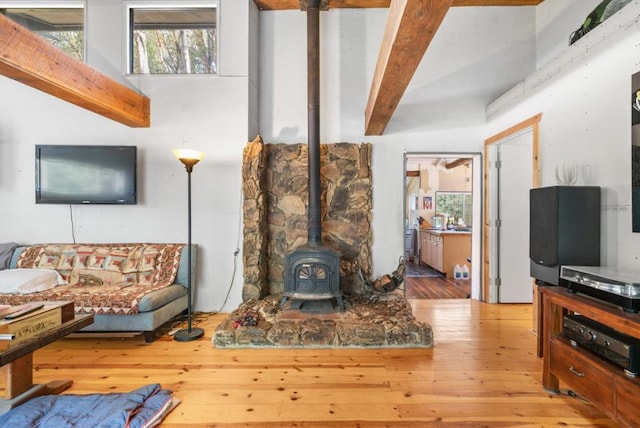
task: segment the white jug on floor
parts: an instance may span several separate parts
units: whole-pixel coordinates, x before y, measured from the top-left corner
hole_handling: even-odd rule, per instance
[[[469,269],[467,265],[465,263],[461,269],[461,275],[462,279],[468,280],[469,278]]]
[[[454,267],[454,279],[462,279],[462,276],[463,272],[461,267],[459,266],[461,265],[456,264]]]

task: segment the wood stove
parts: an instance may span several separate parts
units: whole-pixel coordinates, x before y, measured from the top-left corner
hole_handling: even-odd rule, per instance
[[[289,298],[294,299],[291,306],[300,308],[305,301],[335,298],[340,309],[344,310],[340,285],[340,255],[330,248],[325,246],[304,245],[287,254],[285,266],[285,288],[281,305]]]
[[[335,298],[341,310],[344,310],[340,285],[340,256],[336,251],[322,244],[321,201],[320,164],[320,138],[319,101],[320,97],[319,70],[319,22],[320,0],[308,0],[306,9],[307,21],[308,97],[308,244],[296,249],[286,256],[285,267],[284,289],[281,306],[290,298],[295,300],[294,307],[301,307],[305,301]],[[327,0],[323,0],[325,9]],[[302,0],[301,7],[305,8]]]

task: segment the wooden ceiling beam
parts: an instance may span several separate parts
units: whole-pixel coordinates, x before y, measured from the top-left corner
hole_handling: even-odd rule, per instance
[[[365,135],[381,135],[390,119],[434,36],[451,5],[453,0],[392,0],[382,44],[380,50],[365,112]]]
[[[541,3],[544,0],[453,0],[452,7],[462,6],[534,6]],[[328,0],[329,9],[344,8],[389,8],[391,0]],[[286,10],[301,9],[300,4],[300,0],[254,0],[254,2],[260,10]]]
[[[150,99],[106,76],[86,64],[71,57],[42,38],[0,14],[0,74],[101,115],[131,127],[150,127]]]
[[[332,0],[328,0],[328,8],[390,8],[389,15],[372,83],[365,113],[365,135],[381,135],[384,131],[431,41],[450,7],[507,6],[536,6],[545,0]],[[301,9],[305,0],[253,0],[260,10],[274,10]]]
[[[499,6],[509,5],[518,6],[538,4],[543,0],[513,0],[509,2],[504,0],[392,0],[384,36],[375,70],[365,113],[365,135],[382,135],[437,30],[442,22],[449,8],[456,4],[460,6]]]
[[[471,158],[460,158],[453,161],[446,163],[445,166],[446,169],[452,169],[457,167],[463,165],[467,164],[471,162]]]

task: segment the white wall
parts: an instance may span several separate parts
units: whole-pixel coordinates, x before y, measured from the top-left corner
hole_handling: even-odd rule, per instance
[[[466,152],[481,151],[484,139],[538,113],[543,112],[541,143],[542,184],[554,184],[554,167],[562,159],[577,158],[589,175],[588,183],[605,186],[605,212],[603,262],[627,264],[631,254],[621,255],[620,245],[637,241],[630,231],[630,150],[628,99],[630,77],[637,65],[637,41],[628,42],[619,52],[601,48],[604,26],[620,26],[619,13],[569,48],[567,39],[597,4],[598,0],[547,0],[536,8],[453,8],[437,34],[383,136],[364,137],[364,110],[386,17],[386,10],[334,10],[321,14],[321,138],[323,142],[344,141],[373,143],[374,204],[373,213],[374,246],[373,251],[374,275],[389,272],[402,250],[403,223],[402,200],[402,160],[405,152]],[[266,142],[303,142],[306,136],[305,43],[304,15],[298,11],[261,13],[261,133]],[[475,98],[467,99],[461,94],[473,93],[473,85],[499,88],[504,83],[503,90],[516,87],[488,108]],[[626,16],[634,16],[637,0],[622,10]],[[462,79],[468,69],[475,71],[472,78]],[[611,86],[616,86],[616,101],[611,100]],[[537,36],[533,43],[525,36],[528,32]],[[588,60],[579,59],[588,50]],[[549,64],[536,71],[536,65]]]
[[[553,171],[557,163],[574,156],[591,171],[589,182],[605,187],[604,262],[632,265],[640,250],[640,238],[630,232],[630,125],[628,103],[631,74],[639,70],[637,25],[622,30],[599,44],[600,33],[592,32],[557,59],[555,40],[563,43],[592,8],[594,0],[572,0],[571,20],[562,0],[547,0],[537,7],[454,8],[447,16],[435,39],[383,136],[364,137],[364,111],[387,16],[386,9],[340,9],[321,13],[321,142],[372,142],[373,194],[374,276],[393,271],[403,250],[403,162],[405,153],[479,153],[485,138],[539,112],[543,112],[541,140],[542,185],[553,184]],[[186,241],[186,172],[171,154],[172,147],[187,146],[206,151],[207,158],[193,170],[193,240],[200,245],[196,310],[219,310],[234,272],[234,253],[239,246],[241,151],[258,130],[267,143],[305,143],[307,131],[305,15],[299,11],[258,12],[252,1],[221,0],[220,47],[220,76],[159,76],[127,77],[127,81],[152,99],[151,128],[134,130],[0,76],[0,240],[27,243],[71,241],[69,206],[34,205],[34,144],[136,144],[140,151],[140,203],[128,207],[73,206],[77,242],[150,241]],[[88,0],[88,62],[121,81],[124,61],[124,10],[122,0]],[[224,312],[236,308],[241,299],[242,265],[238,256],[233,291]],[[461,96],[467,90],[485,85],[491,88],[485,100]],[[552,64],[535,73],[536,50]],[[554,33],[544,40],[542,13]],[[638,0],[623,10],[627,18],[638,11]],[[485,115],[486,103],[513,87],[506,95],[490,106]],[[474,169],[474,183],[481,183],[481,169]],[[538,26],[538,48],[532,39]],[[618,25],[613,18],[605,24]],[[572,53],[589,51],[587,56]]]
[[[640,266],[640,235],[631,232],[631,118],[630,110],[631,75],[640,71],[640,32],[638,20],[640,13],[640,1],[634,1],[599,26],[489,107],[489,121],[486,134],[491,135],[537,113],[543,113],[540,130],[541,186],[555,185],[555,167],[568,160],[576,160],[580,171],[578,184],[602,186],[602,231],[601,264],[636,269]]]
[[[336,9],[321,13],[320,23],[321,33],[321,141],[326,143],[343,141],[372,143],[373,197],[373,276],[378,276],[393,271],[403,250],[404,223],[403,202],[404,174],[403,167],[404,153],[479,153],[482,147],[486,104],[506,90],[535,68],[535,12],[533,8],[455,8],[449,11],[442,29],[454,34],[437,34],[383,136],[368,137],[364,135],[364,112],[387,17],[387,9]],[[305,142],[307,133],[306,76],[306,19],[304,13],[296,11],[261,12],[260,133],[267,143],[290,143]],[[475,86],[490,86],[492,97],[466,99],[459,94]],[[504,71],[506,61],[513,62],[515,71],[507,73],[504,81],[498,82],[495,77]],[[475,190],[479,196],[481,179],[478,175]],[[480,259],[478,249],[473,258]],[[471,77],[460,81],[462,75]],[[480,241],[473,243],[479,248]]]
[[[35,205],[34,200],[34,145],[39,144],[122,144],[138,146],[139,202],[133,206],[72,206],[76,242],[187,242],[187,177],[183,166],[172,155],[171,148],[188,147],[204,151],[207,155],[192,173],[193,241],[199,245],[195,310],[220,310],[234,271],[234,253],[239,246],[242,150],[248,140],[254,137],[258,120],[250,119],[249,110],[258,111],[249,104],[249,36],[250,14],[255,21],[256,8],[253,2],[221,0],[220,45],[220,76],[133,76],[126,79],[151,99],[151,128],[130,128],[65,102],[4,77],[0,77],[0,240],[27,244],[46,242],[72,242],[72,229],[69,205]],[[125,58],[125,9],[121,0],[88,0],[86,37],[89,63],[117,80],[123,81]],[[238,255],[234,289],[226,311],[234,309],[240,300],[242,271],[241,255]]]

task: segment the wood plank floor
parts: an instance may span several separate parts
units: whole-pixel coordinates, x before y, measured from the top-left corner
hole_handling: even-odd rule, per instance
[[[590,405],[567,394],[552,395],[544,391],[541,384],[542,361],[536,357],[535,335],[531,331],[532,305],[488,305],[471,299],[411,300],[417,318],[433,325],[436,346],[431,349],[288,349],[214,349],[210,342],[215,327],[226,315],[204,316],[200,325],[206,332],[204,339],[186,343],[175,342],[167,335],[148,345],[140,337],[121,339],[63,339],[36,352],[34,358],[34,381],[41,383],[59,379],[74,379],[74,384],[66,393],[126,392],[150,383],[161,383],[183,401],[164,421],[163,427],[303,427],[585,427],[614,427],[614,423]]]
[[[455,280],[443,277],[405,277],[406,287],[406,293],[405,295],[407,299],[456,299],[469,297],[471,293],[471,280]]]

